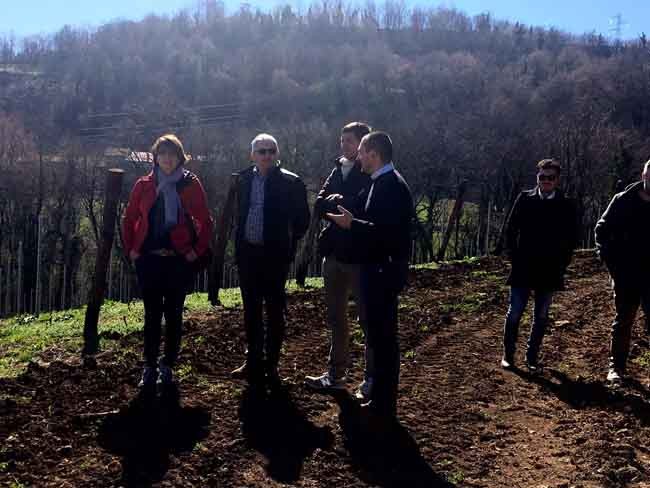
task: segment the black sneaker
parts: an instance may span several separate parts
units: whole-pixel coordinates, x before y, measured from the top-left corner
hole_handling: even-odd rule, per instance
[[[529,373],[534,374],[540,373],[542,369],[540,364],[536,361],[526,360],[526,368],[528,369]]]
[[[158,369],[154,366],[145,366],[143,369],[142,375],[138,385],[139,388],[144,389],[154,388],[156,384],[158,377]]]
[[[277,368],[272,368],[266,372],[266,383],[270,390],[280,391],[283,387],[283,383],[278,371]]]
[[[171,367],[163,364],[159,364],[159,370],[158,383],[163,386],[169,386],[173,384],[174,380],[173,373]]]

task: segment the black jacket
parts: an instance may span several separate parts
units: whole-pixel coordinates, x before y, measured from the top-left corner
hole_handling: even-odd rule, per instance
[[[266,179],[264,191],[264,246],[280,259],[292,260],[295,255],[297,243],[305,234],[309,226],[310,216],[305,185],[299,176],[278,166],[271,169]],[[254,165],[239,173],[238,208],[236,239],[236,256],[240,257],[241,244],[244,239],[245,226],[249,211],[250,203],[250,197]]]
[[[398,171],[391,171],[378,177],[362,194],[358,200],[358,206],[353,213],[355,218],[352,222],[350,232],[355,245],[360,249],[362,257],[362,263],[377,264],[392,262],[408,263],[411,250],[413,218],[415,214],[412,196],[409,187]],[[364,208],[371,188],[372,193],[368,209]]]
[[[358,201],[360,196],[369,185],[370,177],[361,172],[360,163],[355,163],[345,180],[343,179],[341,157],[335,161],[335,166],[323,185],[316,199],[314,206],[314,212],[319,218],[324,219],[326,213],[338,213],[337,205],[341,205],[352,211],[359,206]],[[337,260],[347,263],[358,263],[360,259],[359,250],[354,244],[349,233],[328,220],[326,225],[319,235],[318,244],[319,253],[323,256],[334,256]],[[344,200],[333,202],[325,200],[332,194],[341,194]]]
[[[542,291],[555,291],[564,289],[564,275],[577,243],[578,227],[575,203],[557,190],[554,198],[543,200],[539,197],[537,188],[520,193],[516,200],[509,217],[506,229],[506,250],[512,261],[512,269],[507,283],[515,287],[524,287]]]
[[[613,279],[617,282],[624,282],[632,284],[639,284],[647,282],[647,274],[650,270],[650,227],[647,222],[650,214],[650,202],[644,202],[638,194],[642,188],[643,182],[637,182],[627,187],[625,191],[615,195],[607,208],[597,223],[595,229],[595,239],[598,252],[600,257],[606,265]]]

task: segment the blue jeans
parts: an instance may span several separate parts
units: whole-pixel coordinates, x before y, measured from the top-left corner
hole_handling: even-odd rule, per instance
[[[518,287],[511,287],[510,299],[510,303],[505,321],[503,343],[504,343],[504,358],[512,360],[515,352],[520,320],[526,308],[532,290],[530,288]],[[547,326],[549,309],[552,302],[553,292],[547,292],[534,290],[534,316],[530,334],[527,345],[526,360],[532,364],[536,364],[538,354]]]

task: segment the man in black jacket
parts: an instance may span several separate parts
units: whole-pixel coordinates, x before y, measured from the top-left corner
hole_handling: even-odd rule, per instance
[[[246,377],[252,386],[263,386],[265,376],[271,386],[279,386],[278,365],[285,324],[284,315],[286,303],[285,286],[290,263],[294,259],[297,243],[304,235],[309,225],[310,217],[305,186],[299,176],[280,167],[278,160],[278,142],[269,134],[260,134],[251,143],[253,165],[240,173],[238,193],[238,208],[236,238],[236,254],[244,311],[244,318],[248,350],[246,362],[232,373],[234,377]],[[266,335],[263,328],[263,305],[265,301],[267,314]]]
[[[363,138],[359,147],[359,157],[363,171],[371,176],[371,185],[360,200],[360,207],[354,210],[356,217],[342,206],[337,207],[341,214],[328,213],[328,217],[339,226],[348,230],[354,243],[363,253],[360,276],[362,301],[367,310],[368,344],[374,350],[375,376],[369,402],[362,405],[362,411],[387,420],[394,419],[396,415],[400,363],[398,337],[398,296],[406,283],[411,245],[411,233],[414,210],[410,189],[400,174],[396,171],[392,161],[393,155],[392,142],[389,136],[382,132],[372,132]]]
[[[611,334],[608,381],[616,383],[621,381],[624,374],[630,347],[632,326],[641,301],[650,301],[650,283],[647,278],[650,274],[650,227],[647,223],[650,218],[650,160],[643,167],[642,180],[631,185],[624,191],[615,195],[597,224],[595,230],[596,244],[600,257],[606,265],[613,281],[616,314],[612,325]]]
[[[348,300],[351,292],[355,299],[360,326],[366,336],[366,315],[360,299],[360,286],[359,275],[360,250],[355,246],[348,232],[327,219],[327,223],[319,237],[319,251],[323,258],[323,272],[328,324],[331,331],[331,342],[328,360],[328,371],[318,376],[306,376],[305,381],[307,386],[316,390],[345,389],[346,371],[349,365],[349,327],[347,317]],[[362,172],[360,163],[357,159],[358,147],[362,138],[371,131],[369,126],[359,122],[352,122],[343,127],[341,134],[341,148],[343,155],[335,160],[335,166],[319,193],[314,205],[314,211],[318,217],[325,219],[325,213],[337,211],[337,205],[352,209],[357,207],[360,195],[369,185],[370,177]],[[364,378],[356,393],[358,398],[367,399],[372,387],[373,375],[372,352],[366,341]]]
[[[561,168],[560,163],[552,159],[544,159],[537,164],[537,188],[521,193],[513,206],[506,228],[506,250],[513,266],[507,283],[511,286],[510,303],[505,322],[503,341],[504,353],[500,365],[507,369],[514,365],[514,356],[520,321],[531,293],[534,292],[535,300],[533,322],[527,345],[526,364],[532,373],[538,370],[538,355],[548,322],[548,314],[554,292],[564,289],[564,275],[569,264],[577,241],[577,214],[574,202],[563,195],[559,188]]]

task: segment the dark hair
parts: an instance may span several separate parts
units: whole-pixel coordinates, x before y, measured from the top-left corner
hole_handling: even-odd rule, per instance
[[[341,131],[342,134],[347,133],[351,133],[355,136],[357,140],[361,141],[362,138],[371,132],[371,128],[368,124],[361,122],[351,122],[344,126]]]
[[[179,160],[179,164],[185,164],[190,159],[185,152],[182,144],[179,138],[173,134],[165,134],[157,139],[151,147],[151,153],[153,154],[154,164],[157,164],[157,156],[163,147],[169,148],[176,151]]]
[[[561,165],[557,160],[550,158],[546,159],[543,159],[537,163],[538,171],[545,170],[555,170],[558,175],[560,174],[562,169]]]
[[[387,133],[379,131],[370,132],[370,133],[363,137],[361,143],[366,151],[375,151],[379,156],[383,163],[387,163],[393,160],[393,146],[390,137]]]

